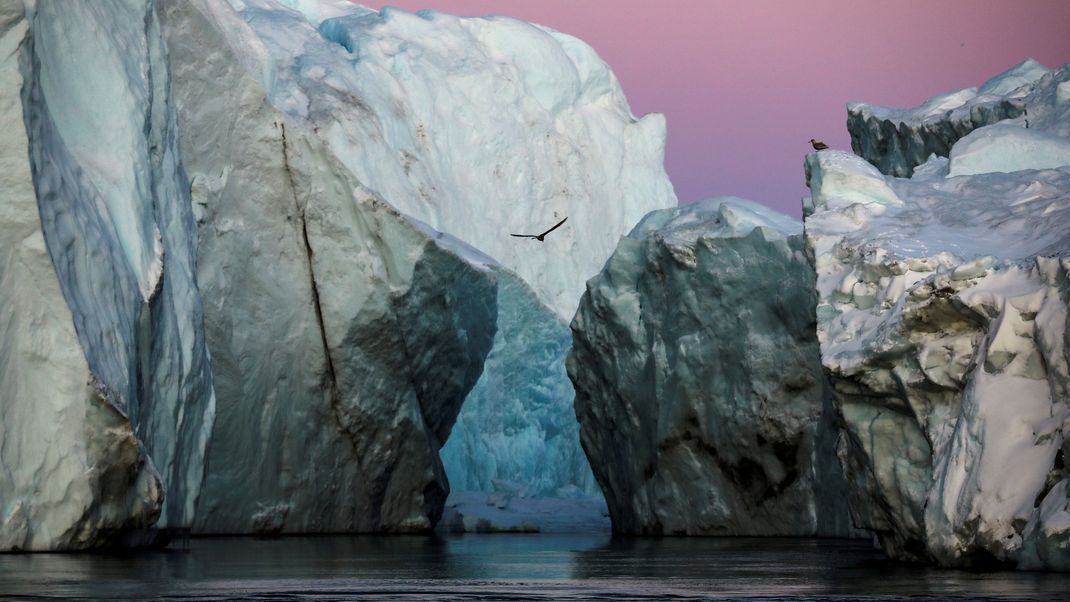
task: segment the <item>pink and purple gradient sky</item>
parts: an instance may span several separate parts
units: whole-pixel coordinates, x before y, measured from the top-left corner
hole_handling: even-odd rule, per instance
[[[505,15],[539,23],[579,37],[592,45],[616,73],[636,115],[654,111],[666,114],[668,125],[666,168],[682,204],[709,196],[730,194],[749,198],[798,217],[800,198],[804,193],[802,162],[811,136],[849,151],[845,103],[854,100],[899,107],[913,106],[936,94],[978,84],[1030,56],[1052,68],[1070,61],[1070,0],[810,0],[529,0],[395,0],[379,2],[365,0],[361,3],[372,7],[395,6],[412,11],[428,8],[461,15]]]

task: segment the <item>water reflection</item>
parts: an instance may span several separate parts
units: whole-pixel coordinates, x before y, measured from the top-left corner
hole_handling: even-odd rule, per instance
[[[1062,599],[1070,588],[1070,576],[1036,573],[970,573],[891,563],[864,541],[785,539],[611,539],[608,534],[591,533],[572,535],[469,535],[452,537],[374,536],[299,537],[278,539],[216,538],[194,540],[189,551],[159,551],[120,555],[78,554],[0,555],[0,594],[4,597],[144,598],[233,597],[312,600],[345,597],[438,597],[443,599],[513,597],[561,599],[597,596],[763,597],[946,596]]]
[[[1014,572],[982,573],[938,569],[922,565],[892,562],[866,541],[775,538],[632,538],[612,540],[605,545],[579,553],[573,575],[576,580],[629,578],[664,582],[685,581],[697,585],[712,595],[721,597],[780,596],[845,597],[863,596],[898,597],[902,596],[1025,598],[1066,599],[1070,586],[1070,576],[1058,574]]]

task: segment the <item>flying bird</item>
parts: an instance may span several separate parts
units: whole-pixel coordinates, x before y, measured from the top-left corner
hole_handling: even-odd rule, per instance
[[[830,148],[826,144],[820,141],[817,141],[811,137],[810,142],[816,152],[817,151],[824,150]]]
[[[543,242],[546,235],[553,231],[562,225],[568,218],[566,217],[552,227],[538,235],[524,234],[510,234],[510,236],[522,238],[532,238],[538,240],[539,242]]]

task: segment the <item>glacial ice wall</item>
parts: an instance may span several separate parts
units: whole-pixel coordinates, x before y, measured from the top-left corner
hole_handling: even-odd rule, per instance
[[[1020,116],[1027,117],[1026,98],[1038,80],[1050,72],[1047,68],[1031,58],[984,83],[980,88],[967,88],[933,97],[918,107],[909,109],[895,109],[855,102],[848,104],[848,126],[853,151],[876,166],[883,174],[909,178],[916,166],[925,163],[932,154],[946,158],[955,142],[975,129]]]
[[[571,388],[561,364],[565,348],[552,352],[523,332],[540,332],[543,341],[568,341],[568,326],[586,278],[600,268],[619,236],[650,209],[676,205],[662,166],[664,122],[658,114],[634,120],[612,73],[590,48],[572,37],[507,18],[466,19],[427,11],[415,15],[392,9],[376,12],[354,5],[288,2],[297,12],[266,0],[236,4],[252,35],[241,43],[262,57],[256,69],[274,106],[293,119],[306,121],[359,182],[402,212],[478,247],[503,264],[502,271],[518,275],[526,285],[500,290],[499,329],[492,356],[462,415],[456,442],[445,449],[455,489],[491,489],[491,480],[507,480],[546,493],[573,486],[593,493],[593,483],[576,436]],[[569,220],[542,243],[510,237],[510,233],[538,233],[566,216]],[[538,386],[516,386],[520,372]]]
[[[620,236],[650,210],[677,205],[663,165],[665,122],[660,114],[634,118],[614,74],[589,46],[574,37],[505,17],[465,18],[429,11],[413,14],[389,8],[376,12],[354,5],[349,15],[324,18],[340,9],[307,2],[292,2],[318,24],[318,33],[302,15],[267,0],[247,0],[238,6],[270,60],[263,74],[271,103],[291,117],[308,120],[356,179],[404,213],[466,241],[518,274],[562,320],[571,320],[587,278],[601,268]],[[543,242],[511,238],[508,233],[539,233],[567,216],[568,222]]]
[[[835,426],[821,368],[814,328],[814,275],[804,255],[800,223],[757,204],[728,197],[650,213],[619,246],[600,274],[591,279],[572,326],[574,344],[566,365],[575,388],[582,443],[606,498],[615,531],[639,534],[736,535],[850,535],[845,500],[845,483],[834,456]]]
[[[26,82],[20,66],[30,27],[21,4],[0,5],[0,129],[0,187],[5,199],[0,205],[0,441],[0,550],[80,549],[109,543],[122,530],[149,525],[158,517],[163,499],[159,480],[127,418],[97,387],[79,343],[72,313],[66,303],[46,245],[35,192],[20,91]]]
[[[149,2],[76,4],[44,2],[37,4],[27,57],[31,83],[23,89],[32,164],[45,237],[91,371],[115,404],[127,414],[165,483],[167,494],[158,527],[189,527],[203,474],[203,458],[215,405],[211,376],[203,334],[201,308],[194,271],[195,233],[186,179],[178,155],[167,65],[153,5]]]
[[[203,473],[203,456],[215,406],[201,326],[200,302],[193,272],[194,231],[186,183],[174,138],[174,112],[167,87],[168,77],[153,9],[147,2],[70,4],[40,1],[24,16],[22,6],[8,7],[4,83],[6,130],[4,160],[11,164],[11,187],[5,187],[12,219],[4,228],[23,236],[0,245],[9,260],[4,275],[6,338],[0,357],[5,365],[2,396],[4,481],[0,487],[0,547],[7,549],[80,549],[119,543],[129,530],[151,527],[184,527],[190,524]]]
[[[155,526],[226,532],[426,529],[436,521],[448,485],[437,455],[469,390],[483,377],[473,412],[499,399],[509,411],[463,424],[483,451],[504,461],[463,463],[477,482],[534,469],[532,485],[543,491],[591,490],[591,476],[579,448],[561,359],[568,336],[560,317],[571,315],[584,278],[610,253],[616,234],[649,208],[676,204],[661,164],[665,125],[660,115],[633,119],[613,75],[588,46],[568,36],[511,20],[368,11],[344,2],[288,1],[306,16],[266,0],[227,3],[160,1],[62,3],[46,1],[3,7],[5,109],[12,136],[4,139],[10,239],[3,247],[7,336],[0,351],[5,372],[3,466],[10,467],[0,500],[0,542],[6,548],[82,548],[116,542],[130,529]],[[88,409],[64,420],[69,446],[43,446],[23,429],[80,404]],[[538,231],[568,213],[569,222],[544,243],[507,237],[508,230]],[[445,227],[514,264],[521,277],[462,241],[432,229]],[[494,370],[480,374],[500,320],[510,319],[501,337]],[[511,373],[520,368],[538,385],[510,390]],[[25,330],[25,316],[51,316],[60,321]],[[46,293],[33,303],[19,296],[29,281]],[[397,43],[417,51],[400,59],[389,49]],[[377,52],[357,57],[352,40]],[[441,107],[420,95],[441,90]],[[52,390],[50,405],[29,401]]]
[[[497,270],[498,286],[498,328],[493,348],[485,363],[484,374],[468,396],[449,440],[442,450],[442,458],[453,491],[495,491],[494,481],[503,481],[522,488],[530,495],[555,497],[596,496],[600,494],[587,460],[579,444],[579,429],[573,408],[574,392],[565,371],[565,358],[571,346],[571,337],[567,326],[555,313],[540,302],[525,282],[504,268]]]
[[[316,134],[316,125],[304,116],[280,112],[269,100],[265,77],[276,64],[252,28],[230,6],[208,0],[166,3],[161,11],[179,109],[180,139],[190,178],[199,236],[198,275],[206,310],[206,328],[219,403],[195,529],[207,533],[379,531],[429,530],[440,516],[448,488],[438,454],[468,393],[478,378],[495,333],[496,285],[492,261],[460,242],[406,218],[357,181]],[[285,38],[302,44],[303,37],[282,31]]]
[[[839,448],[849,476],[852,514],[856,525],[874,530],[883,549],[896,559],[933,560],[947,566],[1070,569],[1070,505],[1068,501],[1065,428],[1070,418],[1070,320],[1070,162],[1055,168],[1049,152],[1027,152],[1032,144],[1047,145],[1070,134],[1070,107],[1060,93],[1070,76],[1067,66],[1038,80],[1026,98],[1030,129],[1021,117],[978,129],[956,143],[942,169],[930,162],[910,180],[886,176],[857,156],[825,150],[807,157],[812,206],[806,209],[806,244],[817,268],[818,330],[823,364],[831,379],[846,430]]]

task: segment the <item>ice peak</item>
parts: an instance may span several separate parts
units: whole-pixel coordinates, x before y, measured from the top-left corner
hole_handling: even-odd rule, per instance
[[[1052,71],[1045,66],[1032,58],[1028,58],[1022,62],[985,82],[980,88],[979,93],[1000,96],[1006,96],[1021,89],[1025,86],[1034,84],[1040,79]]]
[[[705,199],[680,207],[651,212],[634,228],[629,237],[635,239],[643,239],[655,234],[674,245],[691,245],[701,238],[739,238],[747,236],[756,228],[765,228],[768,236],[779,238],[802,233],[802,222],[750,200],[732,196],[720,196]]]

